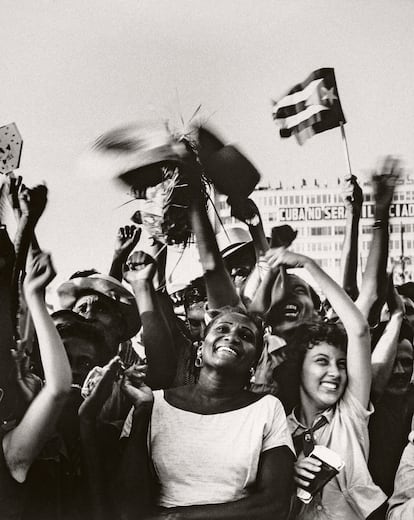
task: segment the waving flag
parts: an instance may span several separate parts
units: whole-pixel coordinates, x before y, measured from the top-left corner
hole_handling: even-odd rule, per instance
[[[273,119],[280,127],[280,137],[285,138],[294,135],[301,146],[309,138],[318,133],[337,127],[346,122],[341,106],[333,68],[324,68],[313,71],[305,81],[296,85],[283,97],[278,101],[273,101]]]

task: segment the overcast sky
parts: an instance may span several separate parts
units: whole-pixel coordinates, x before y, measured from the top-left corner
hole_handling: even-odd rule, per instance
[[[316,136],[301,147],[293,140],[281,140],[271,118],[270,99],[279,97],[317,68],[334,66],[343,109],[348,121],[346,127],[353,169],[358,175],[374,165],[378,156],[393,152],[403,157],[408,170],[413,169],[414,159],[414,0],[112,0],[1,0],[1,38],[0,124],[16,122],[25,140],[20,172],[29,185],[45,180],[50,188],[50,203],[39,227],[40,243],[53,254],[61,280],[77,269],[93,267],[106,271],[110,262],[113,239],[118,225],[126,222],[132,209],[116,210],[128,197],[105,180],[100,183],[79,174],[78,159],[94,138],[110,128],[127,122],[151,118],[168,118],[179,127],[181,115],[186,122],[197,106],[202,103],[202,113],[229,142],[236,142],[261,171],[264,183],[291,185],[303,178],[335,179],[346,172],[339,128]]]

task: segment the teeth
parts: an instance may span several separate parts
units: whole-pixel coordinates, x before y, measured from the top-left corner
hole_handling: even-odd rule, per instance
[[[338,384],[336,383],[326,382],[322,382],[321,385],[328,389],[332,390],[336,390],[338,388]]]
[[[217,348],[217,351],[222,350],[223,350],[233,355],[233,356],[237,356],[237,352],[235,351],[229,347],[225,346],[221,346]]]
[[[285,306],[285,310],[288,311],[292,311],[296,312],[297,310],[297,306],[292,304],[289,304]]]

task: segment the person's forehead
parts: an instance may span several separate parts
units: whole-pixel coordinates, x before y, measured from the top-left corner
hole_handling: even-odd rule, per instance
[[[318,355],[322,354],[334,359],[346,359],[346,355],[341,349],[336,346],[326,342],[322,342],[315,345],[308,350],[308,355],[314,357]]]
[[[223,323],[235,324],[239,324],[250,329],[255,331],[258,330],[256,326],[252,320],[246,316],[236,313],[226,313],[221,316],[216,320],[216,324]]]
[[[296,275],[292,274],[288,274],[289,282],[292,287],[302,287],[306,288],[309,293],[310,291],[310,287],[308,283],[306,282],[301,278]]]

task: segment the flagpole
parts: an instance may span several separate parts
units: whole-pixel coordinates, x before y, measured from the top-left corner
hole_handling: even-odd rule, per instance
[[[346,177],[345,178],[347,179],[352,177],[352,173],[350,159],[348,145],[345,132],[344,123],[340,120],[340,125],[342,141],[344,149],[344,152],[347,163],[347,167],[348,173]]]

